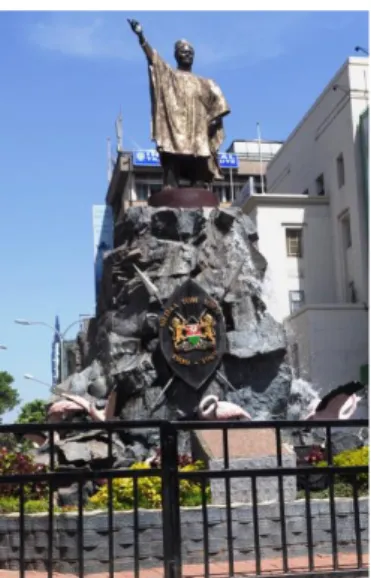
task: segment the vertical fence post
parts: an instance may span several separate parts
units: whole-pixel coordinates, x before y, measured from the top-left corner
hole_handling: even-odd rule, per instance
[[[163,544],[164,558],[165,578],[181,578],[181,544],[180,521],[179,489],[178,472],[177,429],[169,422],[165,422],[160,426],[161,444],[162,484],[162,507],[163,529]]]

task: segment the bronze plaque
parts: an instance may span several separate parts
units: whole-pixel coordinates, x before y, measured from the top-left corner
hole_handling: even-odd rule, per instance
[[[196,389],[200,388],[216,370],[225,351],[226,343],[226,332],[223,314],[221,309],[217,302],[213,299],[196,283],[192,280],[188,280],[176,289],[167,303],[163,314],[160,320],[160,343],[163,354],[172,371],[185,382]]]

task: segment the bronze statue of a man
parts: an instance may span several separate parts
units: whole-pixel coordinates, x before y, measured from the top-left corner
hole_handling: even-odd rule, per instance
[[[222,179],[218,164],[217,153],[224,137],[222,118],[231,111],[220,89],[214,81],[197,76],[191,72],[194,58],[194,50],[189,42],[182,40],[175,43],[175,58],[177,62],[177,69],[171,68],[147,42],[140,24],[134,20],[127,20],[137,37],[149,63],[152,118],[152,138],[156,143],[164,173],[164,188],[178,188],[181,179],[189,181],[191,186],[201,182],[206,189],[214,179]]]

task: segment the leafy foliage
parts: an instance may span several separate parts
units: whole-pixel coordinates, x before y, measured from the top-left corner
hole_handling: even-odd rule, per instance
[[[369,465],[369,450],[368,445],[360,448],[350,450],[346,450],[333,457],[333,465],[338,467],[367,466]],[[337,475],[335,479],[339,482],[350,483],[355,476],[344,471],[344,473]],[[368,473],[357,474],[356,481],[357,479],[357,485],[361,488],[368,485]],[[324,467],[328,466],[328,462],[325,460],[318,462],[317,467]]]
[[[151,509],[160,508],[161,504],[162,496],[161,492],[162,488],[161,478],[157,476],[140,476],[137,481],[138,499],[138,507],[142,508]],[[134,508],[134,487],[135,481],[131,478],[117,478],[112,481],[112,490],[113,506],[115,510],[127,510]],[[197,480],[179,480],[180,506],[197,506],[202,504],[202,488],[201,483]],[[108,502],[108,484],[104,484],[95,495],[90,498],[90,507],[103,508],[107,508]],[[179,456],[178,462],[185,465],[179,466],[179,471],[197,471],[204,468],[204,464],[200,461],[192,462],[191,458],[187,456]],[[138,470],[150,469],[149,465],[145,463],[136,463],[129,469]],[[206,501],[210,502],[210,489],[208,486],[205,491],[206,497]],[[159,461],[155,461],[155,465],[159,466]]]
[[[315,465],[324,460],[324,450],[319,446],[312,446],[307,456],[304,457],[305,462],[311,465]]]
[[[334,483],[334,497],[353,497],[353,488],[351,484],[347,483],[339,482]],[[328,487],[327,489],[316,491],[311,491],[311,499],[325,499],[329,498],[330,493]],[[358,496],[360,497],[369,495],[368,486],[359,488],[358,492]],[[297,494],[297,499],[305,499],[305,490],[300,490]]]
[[[19,441],[17,436],[16,436],[12,433],[1,433],[0,436],[0,448],[4,448],[9,451],[17,451],[17,449],[19,445]],[[1,424],[1,419],[0,422]]]
[[[18,417],[16,423],[24,424],[33,423],[41,423],[45,422],[46,414],[46,400],[36,399],[23,405],[20,412]]]
[[[39,464],[35,464],[31,457],[21,452],[14,452],[7,450],[5,447],[0,449],[0,475],[31,474],[45,472],[47,467]],[[24,489],[24,495],[26,500],[38,500],[47,496],[48,491],[46,482],[35,482],[25,484]],[[13,484],[0,484],[0,497],[18,496],[20,490],[19,485]]]
[[[5,413],[13,409],[20,403],[20,399],[18,391],[11,386],[15,379],[6,371],[1,371],[0,374],[0,424],[1,422],[1,416]]]
[[[369,495],[368,480],[368,473],[363,473],[355,475],[344,472],[337,474],[334,479],[334,495],[337,497],[352,497],[354,481],[356,481],[356,488],[359,496]],[[354,466],[368,466],[369,462],[369,448],[365,446],[361,448],[344,451],[333,457],[333,465],[344,468]],[[327,498],[329,495],[329,488],[318,491],[312,491],[312,497],[319,498]],[[324,459],[320,460],[315,460],[311,462],[319,468],[328,467],[328,462]],[[300,491],[297,497],[302,499],[305,495],[305,491]]]
[[[19,502],[19,498],[12,496],[7,496],[1,497],[0,495],[0,514],[4,514],[16,512],[19,512],[20,506]],[[48,510],[48,501],[45,499],[41,499],[39,500],[26,500],[24,508],[25,512],[30,514],[35,513],[40,513],[44,512]]]

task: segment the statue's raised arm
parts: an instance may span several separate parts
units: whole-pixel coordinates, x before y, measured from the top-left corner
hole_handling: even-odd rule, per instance
[[[128,23],[133,31],[137,36],[140,44],[147,58],[149,63],[151,64],[153,60],[153,50],[151,46],[147,42],[145,38],[143,33],[143,29],[141,25],[138,21],[132,19],[128,19]]]

